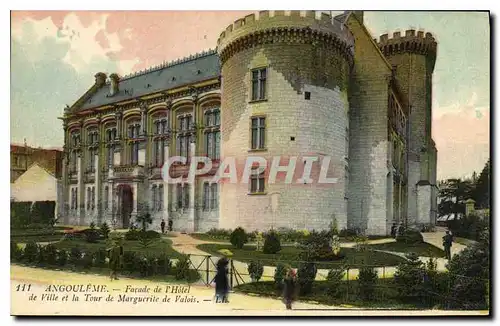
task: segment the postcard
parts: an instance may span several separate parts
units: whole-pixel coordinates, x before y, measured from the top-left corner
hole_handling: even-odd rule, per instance
[[[415,316],[490,315],[490,43],[490,16],[488,11],[316,11],[265,10],[259,11],[11,11],[11,79],[10,216],[11,315],[17,316]]]

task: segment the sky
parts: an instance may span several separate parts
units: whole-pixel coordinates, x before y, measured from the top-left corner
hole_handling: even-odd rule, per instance
[[[11,142],[44,147],[63,147],[62,122],[56,118],[62,116],[65,105],[72,105],[94,82],[94,75],[101,71],[110,74],[114,72],[123,75],[215,47],[219,34],[227,25],[251,12],[244,11],[79,11],[12,11],[11,20]],[[432,133],[438,152],[438,179],[469,176],[475,171],[480,172],[489,157],[490,119],[490,41],[489,17],[487,13],[465,12],[365,12],[365,24],[375,39],[382,34],[410,29],[423,30],[433,33],[438,43],[438,52],[433,79],[433,112]]]

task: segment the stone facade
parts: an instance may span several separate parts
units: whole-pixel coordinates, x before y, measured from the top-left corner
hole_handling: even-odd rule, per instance
[[[107,83],[105,73],[96,74],[96,83],[64,114],[65,158],[63,178],[65,222],[73,224],[108,223],[117,227],[127,227],[139,214],[150,213],[153,219],[153,228],[158,230],[161,220],[172,219],[175,231],[203,232],[213,228],[233,228],[241,226],[248,230],[265,230],[270,228],[325,229],[335,217],[339,228],[354,228],[369,234],[388,234],[392,223],[430,223],[435,203],[433,188],[437,155],[430,134],[430,87],[433,63],[425,51],[417,47],[401,48],[400,54],[385,48],[389,41],[383,37],[377,44],[363,25],[362,12],[351,12],[335,17],[310,11],[266,11],[237,20],[219,36],[217,50],[196,55],[121,78],[113,73]],[[237,170],[244,170],[246,159],[260,155],[268,160],[267,169],[261,177],[239,178],[238,183],[215,182],[214,176],[225,158],[234,158]],[[212,169],[188,183],[189,163],[175,163],[170,169],[171,176],[179,178],[177,184],[168,184],[162,180],[162,165],[174,156],[207,156],[213,160]],[[318,157],[319,161],[312,164],[312,175],[318,176],[320,163],[330,160],[328,167],[337,183],[322,184],[312,181],[296,182],[308,156]],[[283,160],[274,163],[282,167],[275,183],[268,182],[273,159],[279,155]],[[416,155],[411,151],[427,143],[429,151]],[[293,173],[292,184],[279,182]],[[422,43],[435,45],[428,36]],[[285,171],[296,163],[295,173]],[[406,78],[411,66],[413,77]]]

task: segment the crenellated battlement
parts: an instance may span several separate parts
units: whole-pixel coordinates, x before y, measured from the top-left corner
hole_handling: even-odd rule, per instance
[[[329,14],[313,11],[291,11],[277,10],[275,11],[261,11],[256,14],[251,14],[237,20],[233,23],[227,26],[225,30],[221,33],[217,43],[217,49],[222,62],[226,59],[227,55],[235,51],[235,43],[238,48],[244,44],[245,47],[270,42],[293,42],[306,43],[305,38],[317,37],[323,41],[330,42],[327,37],[334,38],[338,46],[353,55],[354,38],[351,32],[340,22],[332,18]]]
[[[401,35],[401,32],[394,32],[391,39],[388,34],[381,35],[377,43],[381,51],[387,56],[393,55],[398,53],[409,52],[436,57],[437,48],[437,44],[436,40],[431,33],[422,31],[417,31],[413,29],[405,30],[404,36]]]

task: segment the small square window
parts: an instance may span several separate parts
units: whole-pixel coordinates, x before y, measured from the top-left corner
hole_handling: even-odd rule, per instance
[[[305,92],[305,100],[310,100],[311,96],[311,93],[309,92]]]

